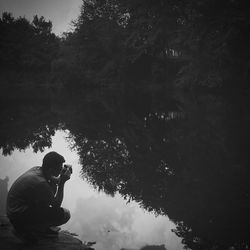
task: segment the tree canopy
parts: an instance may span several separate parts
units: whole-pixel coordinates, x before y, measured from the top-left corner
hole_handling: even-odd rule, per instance
[[[249,9],[248,0],[203,0],[199,1],[187,0],[182,1],[178,0],[133,0],[126,1],[116,0],[83,0],[79,17],[73,23],[74,31],[66,33],[59,39],[52,32],[52,23],[41,17],[35,16],[31,22],[24,17],[15,18],[9,13],[3,13],[0,22],[0,53],[1,57],[0,62],[2,68],[51,71],[51,84],[58,82],[64,86],[75,88],[90,86],[99,87],[107,86],[118,87],[128,86],[137,87],[154,84],[170,88],[174,87],[190,89],[197,88],[236,88],[235,84],[237,80],[237,88],[248,89],[249,73]]]
[[[103,0],[97,1],[83,0],[80,16],[75,23],[75,31],[66,36],[66,40],[74,47],[75,56],[74,60],[78,66],[78,71],[86,77],[85,82],[89,80],[97,84],[112,83],[126,80],[147,81],[163,82],[168,86],[172,84],[181,87],[190,88],[199,86],[208,87],[232,87],[235,78],[241,79],[241,87],[248,87],[249,75],[249,30],[249,6],[246,0],[218,1],[214,0],[190,1],[170,1],[162,0],[158,1],[146,0],[123,1],[117,0]]]
[[[197,95],[178,93],[150,92],[134,91],[133,94],[125,95],[120,92],[102,91],[82,92],[78,97],[66,95],[51,99],[39,99],[33,95],[29,100],[16,99],[12,100],[1,99],[0,105],[1,119],[0,146],[4,154],[9,154],[15,149],[23,150],[30,146],[36,151],[41,150],[51,145],[51,138],[57,129],[61,128],[70,132],[69,137],[72,146],[78,154],[82,168],[82,176],[94,187],[111,195],[118,193],[128,201],[133,200],[139,203],[141,207],[156,214],[166,215],[177,225],[176,234],[180,236],[187,247],[193,249],[226,249],[233,245],[237,249],[244,249],[249,243],[248,239],[249,231],[248,226],[250,222],[249,211],[250,207],[249,198],[250,189],[248,182],[250,173],[249,168],[249,94],[242,95],[240,99],[217,95]]]
[[[27,70],[25,71],[36,70],[40,71],[43,70],[50,71],[51,63],[53,59],[57,56],[59,46],[57,37],[52,32],[52,25],[51,21],[46,21],[44,17],[38,17],[36,14],[31,22],[24,17],[14,18],[11,13],[3,12],[2,16],[0,19],[0,60],[1,70],[13,70],[18,71]]]

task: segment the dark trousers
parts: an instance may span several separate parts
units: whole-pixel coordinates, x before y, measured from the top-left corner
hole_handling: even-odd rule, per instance
[[[47,228],[51,226],[58,226],[64,224],[69,220],[65,218],[65,213],[63,208],[59,207],[42,207],[40,208],[31,208],[27,209],[24,213],[16,218],[10,218],[10,220],[14,227],[17,231],[28,231],[36,229],[40,229]]]

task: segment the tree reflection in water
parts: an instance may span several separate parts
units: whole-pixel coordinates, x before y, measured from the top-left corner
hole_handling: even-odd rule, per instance
[[[234,245],[235,249],[245,249],[249,243],[249,201],[250,187],[248,183],[249,177],[249,129],[250,125],[249,114],[246,96],[232,102],[229,98],[213,95],[204,95],[194,96],[174,93],[168,96],[162,93],[105,94],[107,93],[87,93],[81,98],[62,97],[53,99],[49,105],[40,104],[36,106],[26,103],[8,105],[2,102],[1,115],[3,122],[1,126],[1,146],[5,154],[9,153],[15,148],[24,149],[31,144],[35,150],[41,150],[51,144],[51,137],[57,128],[69,129],[73,143],[72,147],[76,148],[82,165],[82,176],[96,188],[113,196],[117,191],[127,200],[135,200],[144,208],[157,214],[167,215],[177,224],[176,234],[182,238],[185,245],[192,249],[224,249]]]
[[[50,104],[49,100],[43,98],[39,100],[31,98],[27,99],[18,98],[16,99],[6,99],[2,97],[0,103],[1,127],[0,138],[0,146],[3,150],[3,154],[6,155],[11,154],[15,149],[24,150],[31,145],[35,152],[39,151],[43,151],[44,147],[51,147],[51,136],[55,135],[55,130],[59,128],[58,125],[58,120],[56,116],[51,112],[50,108]]]

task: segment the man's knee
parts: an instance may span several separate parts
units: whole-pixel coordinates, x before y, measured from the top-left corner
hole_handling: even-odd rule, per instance
[[[63,222],[64,224],[69,221],[69,220],[71,216],[70,211],[68,209],[64,208],[63,207],[64,213],[64,217]]]

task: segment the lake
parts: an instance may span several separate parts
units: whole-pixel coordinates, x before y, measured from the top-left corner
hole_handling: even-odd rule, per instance
[[[126,92],[99,90],[89,90],[77,94],[65,93],[54,93],[44,97],[36,94],[29,97],[1,98],[1,119],[0,146],[2,150],[0,176],[2,180],[8,175],[10,184],[24,171],[35,165],[40,165],[44,154],[49,151],[54,150],[63,155],[68,163],[73,165],[73,175],[66,185],[63,205],[71,210],[72,218],[63,228],[78,234],[83,241],[96,241],[96,250],[115,249],[140,249],[146,245],[164,245],[166,249],[227,249],[232,246],[236,249],[247,249],[249,231],[248,227],[250,219],[249,212],[250,205],[249,164],[250,132],[249,98],[247,93],[224,95],[212,93],[184,93],[161,91],[145,91],[139,90]]]

